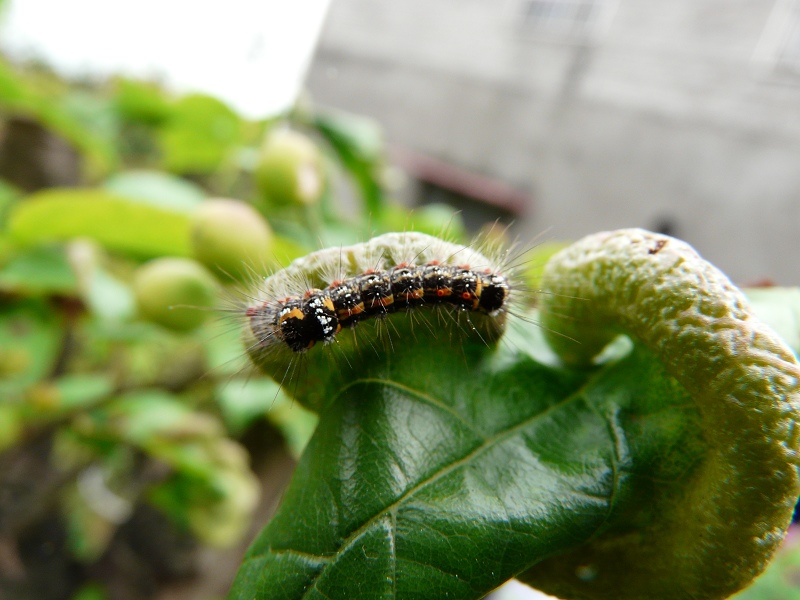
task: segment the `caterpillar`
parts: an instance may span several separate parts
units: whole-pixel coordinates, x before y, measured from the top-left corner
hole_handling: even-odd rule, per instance
[[[301,352],[309,349],[319,342],[329,343],[343,328],[353,327],[363,320],[372,317],[380,318],[403,309],[409,310],[425,306],[447,305],[462,311],[479,311],[494,317],[500,313],[508,299],[510,288],[507,278],[488,267],[476,270],[469,264],[450,265],[433,259],[420,266],[405,260],[400,260],[392,266],[372,268],[355,275],[334,280],[324,289],[309,289],[301,296],[288,296],[276,301],[265,301],[246,310],[253,333],[264,345],[273,341],[285,343],[293,352]]]
[[[277,363],[289,366],[301,356],[317,352],[315,346],[337,344],[346,329],[361,330],[366,322],[381,323],[393,315],[405,314],[424,322],[428,329],[455,326],[466,335],[475,335],[488,344],[500,337],[505,329],[506,319],[524,288],[516,281],[511,252],[495,253],[491,260],[474,245],[461,245],[416,232],[383,234],[359,245],[324,249],[300,258],[260,282],[255,293],[251,293],[242,309],[246,319],[245,337],[251,359],[260,366],[278,356]],[[430,314],[437,314],[440,322],[432,324]],[[274,377],[276,369],[267,369]]]

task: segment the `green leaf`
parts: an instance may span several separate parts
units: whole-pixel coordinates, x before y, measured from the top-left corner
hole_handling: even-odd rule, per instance
[[[195,94],[186,96],[179,101],[175,107],[172,117],[160,131],[160,140],[166,169],[176,173],[207,173],[215,170],[242,138],[242,123],[238,116],[222,102],[210,96]]]
[[[111,165],[116,159],[113,143],[120,136],[118,116],[111,102],[106,98],[95,93],[72,88],[59,101],[59,109],[64,111],[82,131],[83,136],[93,140],[96,147],[107,154],[106,158]]]
[[[20,197],[22,195],[20,191],[4,180],[0,179],[0,230],[4,229],[7,215],[11,207]]]
[[[275,403],[271,406],[267,415],[268,420],[281,431],[286,441],[289,450],[294,457],[300,459],[318,424],[318,418],[316,414],[305,409],[300,405],[282,394]]]
[[[279,386],[270,379],[258,378],[245,380],[241,379],[235,379],[221,383],[217,387],[216,394],[221,411],[227,427],[234,435],[239,435],[256,419],[265,417],[273,404],[278,400]]]
[[[112,376],[103,374],[73,374],[60,378],[55,384],[59,392],[62,408],[68,410],[83,409],[110,395],[114,388]]]
[[[72,596],[70,600],[108,600],[109,596],[105,589],[98,584],[90,583],[85,585],[77,592]]]
[[[450,341],[416,332],[417,344],[395,344],[395,353],[376,358],[364,353],[346,385],[328,391],[331,397],[279,511],[248,552],[231,598],[378,598],[383,597],[478,598],[538,560],[574,546],[612,527],[628,527],[652,517],[661,490],[652,481],[667,481],[665,487],[683,491],[703,453],[695,414],[684,392],[646,352],[639,351],[614,364],[593,372],[572,372],[542,364],[515,347],[502,345],[493,356],[477,341],[469,341],[454,354]],[[401,335],[410,335],[407,323],[392,319]],[[307,366],[324,374],[323,358]]]
[[[9,234],[20,243],[34,243],[56,240],[67,240],[79,237],[92,238],[108,249],[140,257],[167,255],[186,256],[190,254],[189,234],[190,224],[186,215],[158,208],[99,190],[54,189],[37,193],[15,206],[9,218]]]
[[[245,380],[235,379],[219,385],[217,391],[218,401],[228,429],[235,435],[239,435],[258,418],[267,417],[283,434],[293,455],[299,457],[305,448],[318,422],[317,416],[288,398],[278,384],[270,379],[257,378]]]
[[[752,288],[744,291],[752,304],[756,314],[778,332],[796,354],[800,354],[800,288],[766,287],[768,288]]]
[[[154,84],[132,80],[122,79],[117,82],[117,87],[114,99],[117,111],[124,120],[154,126],[158,126],[167,121],[172,114],[173,108],[171,100],[164,91]]]
[[[15,70],[4,61],[0,59],[0,107],[12,114],[33,118],[74,145],[88,160],[88,169],[91,175],[103,174],[115,165],[117,157],[109,131],[108,121],[97,128],[98,121],[91,111],[85,110],[88,103],[103,103],[95,99],[86,101],[83,105],[50,89],[41,89]],[[109,118],[113,120],[113,115],[103,108]]]
[[[26,402],[23,407],[23,416],[32,421],[50,421],[61,418],[66,415],[79,413],[95,405],[110,396],[114,388],[114,383],[111,376],[102,374],[69,374],[52,381],[39,382],[29,388],[26,392]]]
[[[105,550],[113,537],[119,523],[129,511],[119,511],[119,515],[111,515],[108,509],[108,496],[113,493],[106,487],[103,473],[99,467],[95,466],[83,470],[79,475],[77,481],[61,490],[61,509],[66,521],[67,529],[67,546],[72,556],[85,564],[91,564],[98,560]],[[126,500],[115,498],[111,501],[129,508]],[[98,509],[98,505],[104,507]]]
[[[0,267],[0,290],[28,295],[55,294],[74,294],[77,289],[77,280],[62,247],[44,246],[21,249],[14,252]]]
[[[23,421],[20,408],[16,405],[6,404],[0,404],[0,452],[4,451],[17,443],[23,435]]]
[[[2,99],[4,107],[19,107],[27,102],[29,97],[33,95],[27,88],[21,76],[17,73],[4,61],[0,61],[0,97]]]
[[[131,319],[136,313],[135,301],[130,287],[114,277],[104,269],[98,267],[91,275],[85,297],[87,304],[92,313],[102,319],[113,321],[119,321]]]
[[[56,391],[59,411],[64,412],[81,410],[89,407],[110,395],[114,388],[114,381],[110,375],[100,374],[76,374],[62,376],[52,384]]]
[[[0,398],[7,400],[12,393],[26,388],[47,375],[57,356],[62,335],[61,323],[57,316],[42,303],[26,302],[15,305],[0,305]]]
[[[107,180],[103,187],[110,192],[118,196],[140,201],[147,204],[170,211],[190,213],[199,206],[206,197],[206,193],[198,186],[186,180],[169,174],[156,171],[139,170],[116,174]]]
[[[382,132],[377,124],[372,120],[342,113],[316,114],[313,119],[313,125],[329,143],[358,188],[364,202],[364,213],[377,217],[383,211],[386,200],[386,196],[381,180],[384,164]]]
[[[258,484],[248,467],[246,452],[238,444],[224,437],[224,430],[213,417],[193,410],[171,395],[160,390],[131,392],[91,414],[91,421],[84,420],[79,423],[81,433],[90,438],[114,438],[139,448],[173,469],[173,476],[154,486],[148,493],[150,500],[180,523],[189,526],[205,542],[215,545],[227,545],[238,540],[248,524],[258,496]]]
[[[407,223],[401,228],[393,227],[391,231],[402,230],[412,230],[436,236],[442,235],[442,232],[447,232],[446,238],[466,243],[469,239],[466,227],[463,222],[460,212],[449,205],[441,203],[434,203],[420,207],[409,214],[407,218]]]
[[[116,431],[127,441],[141,447],[154,449],[160,446],[160,440],[178,439],[184,437],[217,435],[222,429],[209,417],[193,413],[189,407],[180,402],[178,398],[166,392],[155,389],[127,393],[111,404],[100,416],[104,419],[108,419],[115,424]]]

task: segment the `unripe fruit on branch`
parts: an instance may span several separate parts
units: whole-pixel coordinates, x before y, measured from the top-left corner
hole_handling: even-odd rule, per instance
[[[208,309],[215,305],[218,284],[214,278],[202,265],[190,259],[166,257],[154,260],[144,265],[137,270],[134,281],[134,292],[140,313],[145,318],[175,331],[189,331],[200,325],[209,314]]]
[[[255,173],[257,186],[262,197],[267,206],[277,207],[315,204],[321,196],[324,189],[324,179],[322,158],[318,148],[309,138],[302,134],[288,129],[281,129],[268,133],[260,152]]]
[[[272,232],[266,220],[251,206],[241,201],[225,199],[215,199],[204,202],[193,216],[191,235],[192,252],[195,258],[223,280],[235,279],[242,280],[251,278],[253,272],[258,272],[269,260]]]

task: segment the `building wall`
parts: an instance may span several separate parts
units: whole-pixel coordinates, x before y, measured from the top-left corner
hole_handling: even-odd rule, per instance
[[[403,0],[334,0],[306,85],[317,103],[372,116],[384,126],[388,141],[503,180],[530,191],[536,205],[517,227],[525,238],[549,228],[554,238],[575,238],[596,230],[632,226],[655,228],[670,225],[672,233],[687,240],[739,282],[769,277],[783,284],[800,284],[797,241],[800,237],[800,74],[776,71],[771,63],[796,0],[621,0],[610,2],[590,35],[567,36],[534,27],[522,17],[524,0]]]

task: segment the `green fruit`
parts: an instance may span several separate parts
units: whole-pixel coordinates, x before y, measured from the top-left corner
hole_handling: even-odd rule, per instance
[[[200,264],[190,259],[166,257],[154,260],[140,267],[134,277],[134,292],[139,310],[142,316],[151,321],[177,331],[188,331],[197,327],[205,320],[209,313],[208,309],[215,305],[218,285],[213,276]]]
[[[315,144],[307,136],[291,130],[282,129],[269,133],[261,149],[255,173],[257,186],[265,202],[270,206],[311,205],[318,201],[324,189],[324,178],[321,154]]]
[[[193,216],[191,235],[191,241],[194,257],[217,275],[225,279],[245,280],[252,277],[252,272],[260,272],[269,259],[272,234],[270,227],[264,218],[248,204],[236,200],[214,199],[203,203]]]

